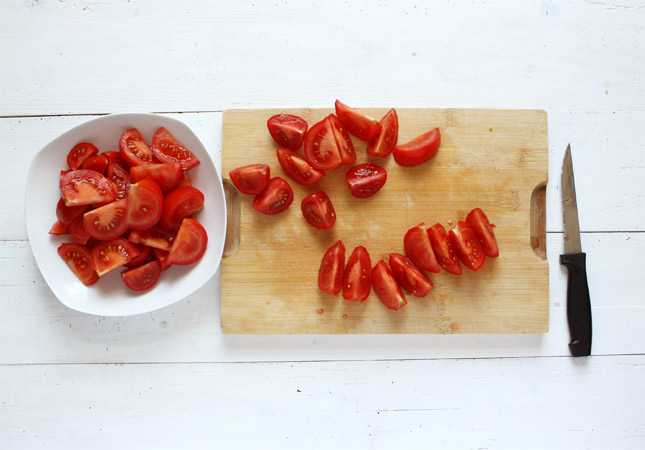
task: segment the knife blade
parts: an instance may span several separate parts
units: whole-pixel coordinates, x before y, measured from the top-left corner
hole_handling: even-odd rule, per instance
[[[582,252],[573,167],[570,143],[564,155],[561,179],[561,188],[563,211],[564,233],[564,245],[565,253],[560,255],[560,263],[568,268],[567,303],[567,317],[571,339],[569,345],[572,356],[588,356],[591,352],[592,330],[592,319],[590,298],[586,270],[586,254]]]

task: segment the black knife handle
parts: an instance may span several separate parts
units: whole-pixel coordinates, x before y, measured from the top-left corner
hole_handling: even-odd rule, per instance
[[[560,255],[560,263],[568,268],[569,274],[567,292],[567,316],[571,339],[569,346],[572,356],[587,356],[591,354],[592,331],[592,318],[590,298],[586,270],[586,254],[583,252],[579,253],[568,253]]]

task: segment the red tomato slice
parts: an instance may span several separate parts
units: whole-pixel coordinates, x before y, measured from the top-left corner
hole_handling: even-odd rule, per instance
[[[200,160],[180,142],[165,128],[161,127],[154,133],[152,140],[152,150],[157,158],[161,161],[167,163],[179,163],[183,169],[190,169],[200,164]]]
[[[126,286],[131,289],[137,291],[143,291],[149,289],[157,283],[160,273],[160,266],[158,261],[155,260],[139,266],[122,272],[121,275]]]
[[[205,252],[208,240],[207,234],[205,229],[198,221],[193,218],[184,218],[171,249],[168,255],[167,264],[182,265],[192,264],[201,258]]]
[[[98,276],[91,263],[91,254],[89,249],[83,245],[72,243],[63,243],[58,248],[58,253],[82,283],[88,286],[93,284],[98,280]]]
[[[109,164],[110,163],[117,164],[123,168],[129,170],[129,166],[128,164],[123,158],[120,152],[121,151],[108,151],[101,154],[105,155],[108,159]]]
[[[84,223],[84,218],[82,215],[75,218],[69,225],[69,231],[72,238],[75,242],[81,244],[85,245],[89,242],[90,237],[89,233],[85,230]]]
[[[288,176],[299,184],[310,187],[315,185],[321,180],[324,175],[323,171],[314,168],[307,162],[306,158],[295,151],[279,147],[277,150],[277,155],[279,163]]]
[[[380,121],[381,129],[380,133],[373,139],[369,143],[367,147],[367,154],[384,158],[390,155],[397,143],[399,127],[398,122],[398,117],[395,110],[391,109]]]
[[[56,212],[57,218],[60,222],[64,224],[68,224],[72,222],[75,218],[79,216],[87,209],[87,205],[71,206],[67,206],[62,198],[57,202]]]
[[[451,242],[445,229],[441,224],[437,223],[427,230],[430,241],[435,255],[439,264],[442,268],[450,273],[457,275],[461,275],[462,271],[458,256]]]
[[[98,154],[98,148],[90,143],[82,142],[73,147],[70,151],[67,157],[67,163],[69,167],[73,170],[79,169],[84,161],[90,157]]]
[[[60,222],[58,219],[51,228],[49,232],[49,234],[56,235],[62,235],[69,234],[69,224]]]
[[[108,164],[108,158],[103,154],[91,156],[84,161],[81,166],[82,169],[93,170],[103,175],[104,175]]]
[[[320,264],[318,283],[320,289],[330,294],[336,295],[340,293],[341,289],[345,263],[345,246],[340,240],[327,250]]]
[[[341,165],[352,164],[356,161],[356,154],[353,142],[346,128],[339,119],[334,115],[332,114],[327,117],[332,127],[336,141],[336,143],[341,160]]]
[[[71,171],[62,176],[60,182],[60,189],[66,205],[71,206],[108,203],[115,200],[116,196],[116,192],[110,181],[102,175],[94,171],[80,169]]]
[[[424,163],[436,155],[439,149],[441,137],[438,127],[426,133],[417,137],[408,143],[396,146],[393,151],[393,155],[396,162],[400,165],[410,167]]]
[[[268,184],[270,180],[270,167],[265,164],[254,164],[234,169],[229,173],[230,179],[239,191],[245,194],[252,195],[256,195],[262,192]]]
[[[156,164],[160,161],[156,160],[155,154],[145,142],[138,130],[133,128],[125,131],[120,137],[119,148],[121,155],[126,162],[131,166],[145,165],[152,164]]]
[[[344,299],[351,301],[357,301],[364,302],[369,295],[371,290],[371,260],[368,251],[364,246],[359,246],[354,249],[345,266],[343,274],[342,287],[342,294]]]
[[[384,185],[387,179],[387,174],[386,170],[375,164],[367,163],[355,166],[348,170],[345,178],[350,187],[350,190],[353,196],[359,198],[367,198],[372,196],[378,192]]]
[[[304,155],[311,166],[319,170],[331,170],[340,166],[342,162],[332,124],[330,118],[325,119],[313,125],[307,132],[305,136],[304,147]]]
[[[301,209],[304,216],[308,223],[314,227],[320,229],[328,229],[332,227],[336,220],[336,216],[334,208],[330,199],[324,191],[319,191],[303,198],[301,205]]]
[[[493,229],[494,225],[490,223],[485,213],[479,208],[474,208],[467,216],[466,220],[482,244],[487,257],[495,258],[499,256],[499,251],[498,246]]]
[[[180,179],[176,187],[187,186],[191,186],[192,184],[190,177],[187,170],[182,170],[182,174]]]
[[[163,193],[158,185],[148,177],[147,177],[137,183],[130,186],[130,190],[128,198],[128,213],[127,222],[129,227],[134,230],[144,230],[149,228],[156,224],[160,220],[164,203]]]
[[[170,264],[167,263],[167,260],[169,252],[155,248],[153,248],[153,251],[155,255],[156,260],[159,262],[161,271],[164,271],[170,267]]]
[[[83,224],[85,229],[90,236],[100,240],[108,240],[113,239],[121,235],[128,230],[128,225],[127,219],[128,215],[128,203],[127,199],[120,199],[85,213],[83,217]]]
[[[449,232],[450,240],[458,255],[461,262],[473,271],[477,271],[484,265],[486,257],[481,243],[468,223],[464,221],[459,221],[456,227]]]
[[[389,257],[389,264],[392,274],[401,287],[410,293],[417,297],[426,297],[433,287],[432,281],[416,267],[408,257],[397,253],[392,253]]]
[[[271,117],[267,122],[269,132],[277,144],[292,150],[296,150],[302,145],[308,126],[307,122],[299,116],[282,113]]]
[[[376,294],[383,304],[388,308],[396,311],[407,304],[406,298],[400,287],[396,281],[390,269],[385,261],[381,260],[372,268],[371,275],[372,285]]]
[[[139,255],[133,258],[131,261],[123,266],[131,268],[140,266],[149,261],[152,253],[152,247],[144,244],[136,244],[132,244],[139,253]]]
[[[175,234],[163,230],[158,224],[146,230],[132,230],[128,237],[129,241],[135,244],[143,244],[164,251],[170,251],[175,239]]]
[[[425,224],[424,222],[407,231],[404,238],[404,247],[405,253],[415,266],[424,271],[436,273],[440,273],[440,267],[432,247]]]
[[[292,204],[294,195],[291,187],[285,180],[279,177],[273,177],[270,181],[265,190],[254,197],[253,204],[253,208],[260,212],[269,215],[275,215],[287,209]]]
[[[194,187],[190,186],[176,188],[166,195],[163,201],[163,207],[161,217],[161,224],[165,231],[179,228],[184,218],[188,217],[204,208],[204,197],[203,193]]]
[[[135,247],[130,242],[123,238],[117,238],[112,240],[100,241],[91,249],[91,262],[92,266],[98,275],[100,277],[109,272],[130,262],[138,253]]]
[[[180,164],[153,164],[147,165],[134,166],[129,169],[131,183],[136,183],[144,178],[149,177],[160,187],[162,191],[166,191],[176,187],[182,176],[182,169]]]
[[[382,126],[374,119],[336,100],[335,104],[336,114],[344,126],[348,129],[350,133],[366,141],[370,141],[377,136]]]
[[[113,185],[115,190],[117,199],[121,199],[126,198],[129,194],[130,185],[131,181],[127,170],[123,168],[116,163],[109,162],[106,171],[106,176],[110,181]]]

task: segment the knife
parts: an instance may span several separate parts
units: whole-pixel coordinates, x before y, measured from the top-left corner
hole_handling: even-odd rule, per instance
[[[564,247],[565,253],[560,255],[560,263],[568,268],[567,304],[567,317],[571,339],[569,345],[572,356],[588,356],[591,352],[592,330],[592,319],[590,298],[586,270],[586,253],[582,253],[574,177],[570,143],[566,150],[563,162],[561,181],[561,189],[563,209],[564,235]]]

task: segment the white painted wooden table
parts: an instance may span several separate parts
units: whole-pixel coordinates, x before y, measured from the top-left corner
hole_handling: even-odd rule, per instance
[[[0,4],[0,129],[1,135],[0,250],[0,447],[5,448],[297,448],[645,448],[645,318],[643,254],[645,246],[645,1],[481,2],[459,0],[441,5],[406,1],[303,2],[285,1],[3,0]],[[23,207],[27,171],[33,155],[56,135],[99,114],[132,111],[158,112],[181,119],[197,133],[219,165],[221,153],[221,110],[232,107],[330,107],[337,97],[354,106],[532,108],[548,111],[550,176],[547,191],[548,258],[550,265],[550,330],[547,334],[484,336],[233,336],[221,334],[219,322],[219,274],[192,296],[162,311],[126,318],[93,317],[64,308],[49,290],[35,264],[27,239]],[[557,260],[563,249],[559,184],[561,158],[568,142],[573,147],[584,250],[587,254],[594,323],[593,357],[569,358],[565,311],[566,273]]]

